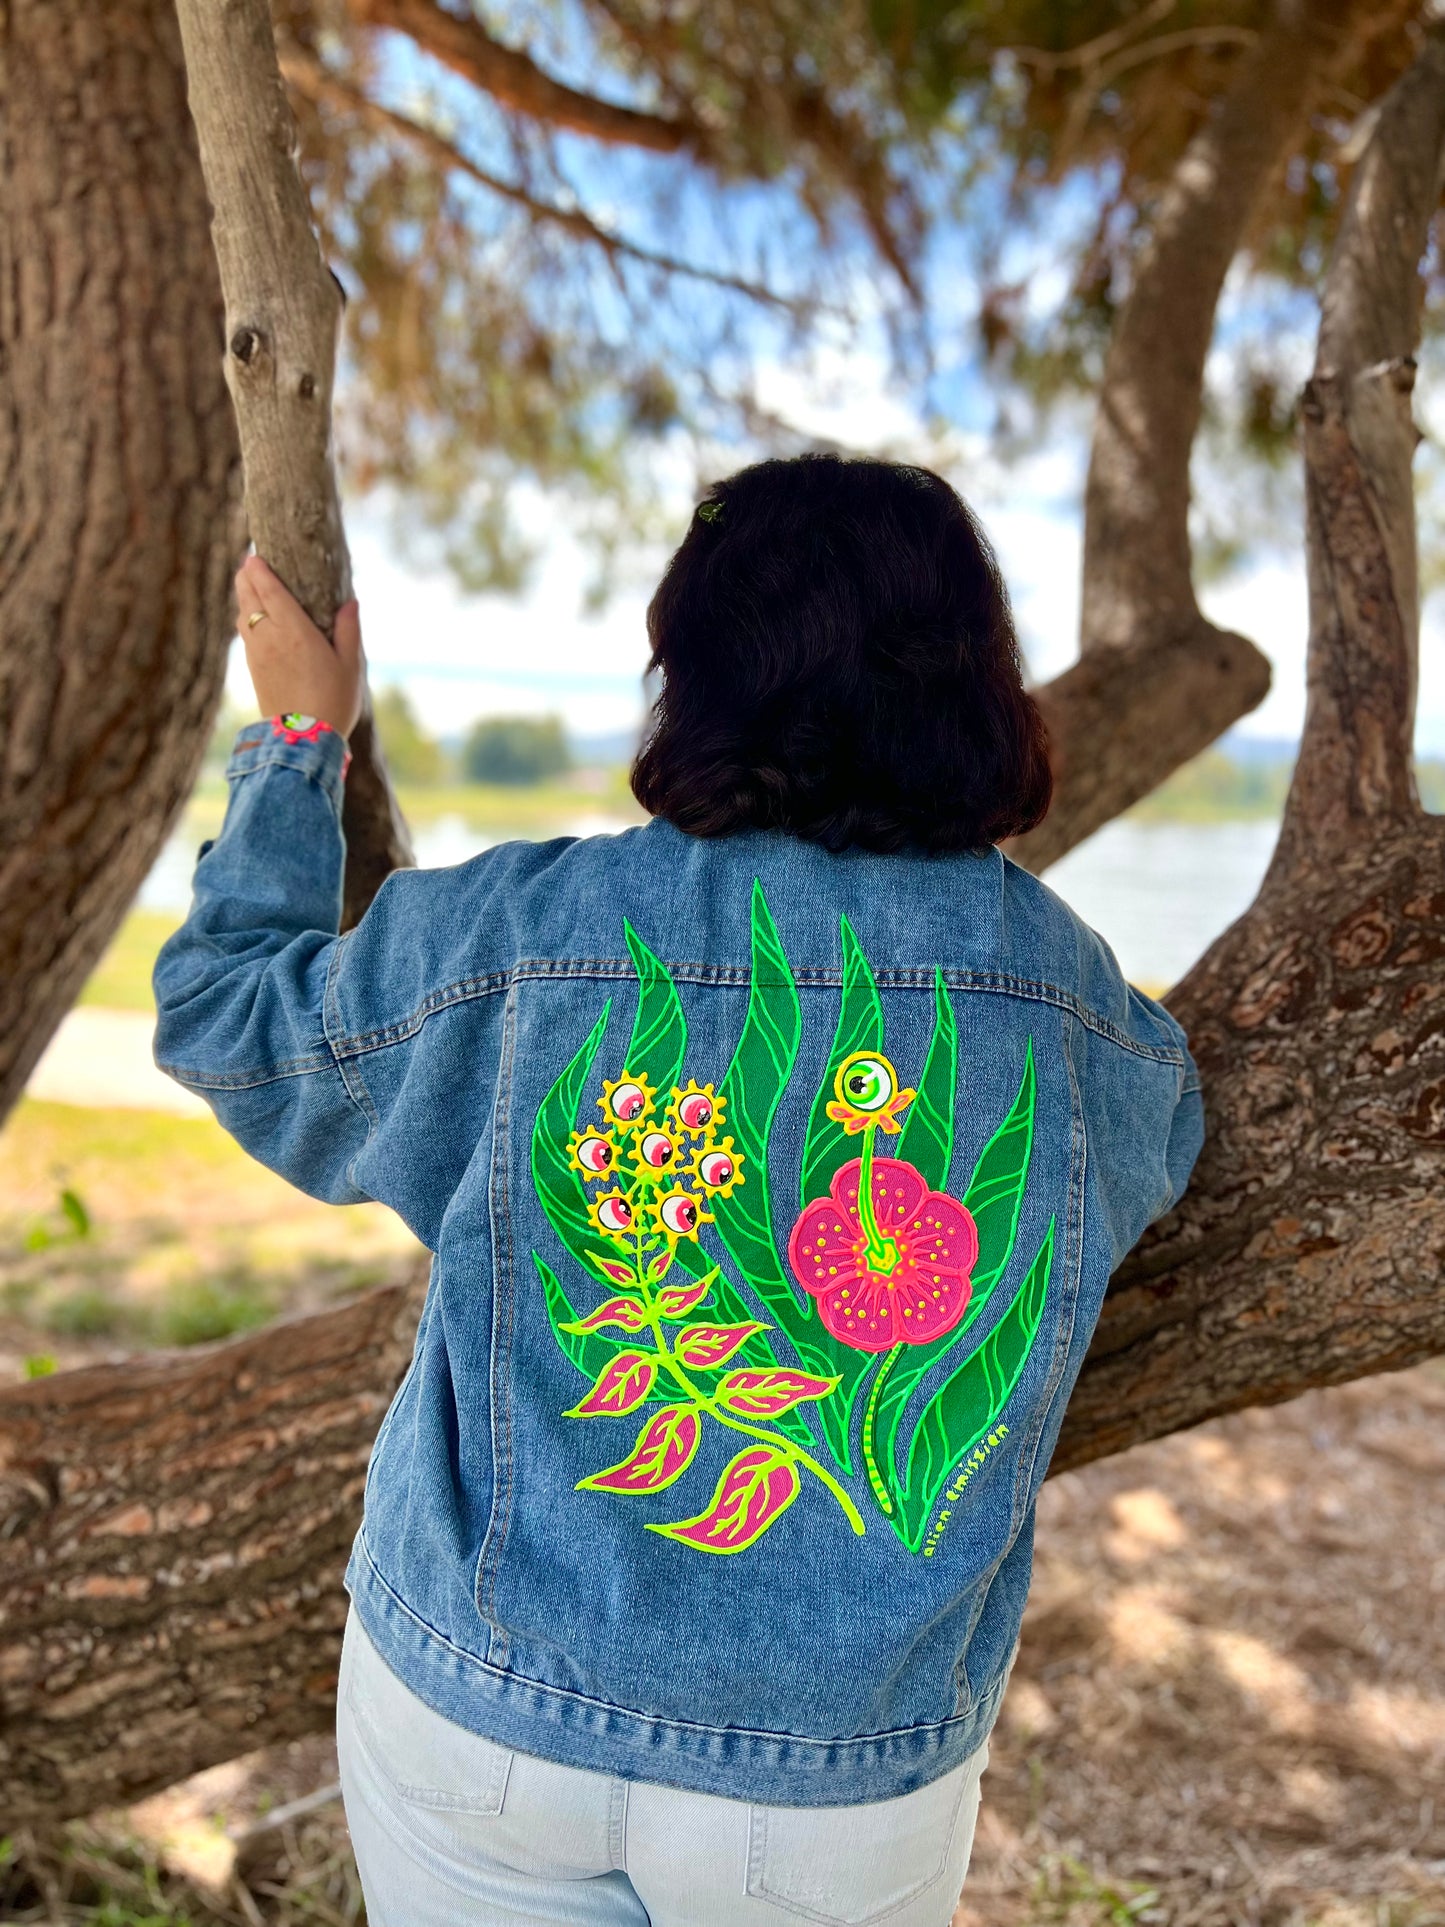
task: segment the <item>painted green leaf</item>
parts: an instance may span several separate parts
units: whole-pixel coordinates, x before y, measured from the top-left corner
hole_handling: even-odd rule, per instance
[[[1028,1039],[1020,1088],[1010,1111],[980,1155],[962,1201],[975,1219],[979,1236],[979,1253],[972,1277],[973,1291],[966,1323],[975,1323],[1007,1264],[1014,1246],[1034,1131],[1036,1083],[1032,1038]]]
[[[827,1115],[827,1104],[833,1099],[835,1077],[845,1058],[860,1050],[883,1051],[883,1011],[872,970],[846,917],[841,918],[843,976],[840,1015],[824,1077],[813,1104],[805,1138],[801,1170],[801,1203],[805,1205],[828,1191],[834,1172],[860,1152],[859,1137],[847,1134],[842,1124]]]
[[[593,1029],[544,1097],[534,1125],[531,1150],[533,1179],[541,1206],[555,1234],[577,1262],[592,1275],[597,1268],[591,1256],[599,1238],[587,1215],[587,1198],[579,1175],[568,1162],[566,1146],[609,1021],[611,1003],[609,999]]]
[[[896,1509],[889,1522],[909,1549],[918,1550],[934,1507],[956,1468],[999,1421],[1029,1357],[1041,1320],[1048,1291],[1056,1222],[1051,1218],[1043,1243],[1001,1319],[981,1345],[956,1369],[927,1405],[909,1443],[905,1484],[899,1484],[890,1459],[883,1469],[892,1486]]]
[[[793,974],[759,883],[755,879],[751,907],[751,982],[743,1030],[718,1094],[724,1100],[726,1123],[743,1157],[743,1182],[727,1197],[718,1197],[712,1205],[720,1237],[744,1278],[779,1321],[791,1310],[793,1327],[805,1325],[812,1308],[802,1309],[783,1269],[774,1234],[768,1182],[768,1141],[774,1116],[793,1069],[801,1035],[801,1010]]]
[[[980,1154],[963,1200],[979,1228],[979,1254],[971,1278],[972,1294],[961,1324],[931,1344],[910,1349],[896,1361],[881,1391],[874,1416],[874,1436],[880,1443],[880,1458],[894,1467],[898,1434],[908,1400],[922,1379],[944,1354],[953,1351],[980,1318],[1012,1254],[1030,1161],[1036,1101],[1036,1079],[1031,1038],[1027,1044],[1020,1086],[1008,1113]]]
[[[639,990],[637,1010],[623,1068],[631,1075],[645,1077],[664,1103],[667,1091],[677,1082],[686,1047],[686,1023],[678,994],[668,971],[638,935],[630,923],[624,920],[624,935],[638,978]]]
[[[888,1153],[914,1165],[932,1189],[944,1190],[947,1186],[952,1156],[958,1068],[957,1026],[942,971],[935,971],[935,1021],[932,1037],[914,1099],[907,1109],[896,1152]]]

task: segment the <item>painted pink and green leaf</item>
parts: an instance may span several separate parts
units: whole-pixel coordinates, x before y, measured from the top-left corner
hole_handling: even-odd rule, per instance
[[[647,1420],[629,1456],[615,1466],[579,1480],[579,1488],[625,1494],[652,1494],[670,1485],[686,1471],[696,1453],[702,1434],[700,1411],[696,1407],[672,1405]]]
[[[766,1444],[745,1448],[724,1468],[708,1508],[694,1518],[669,1524],[649,1524],[648,1529],[697,1549],[716,1554],[734,1554],[750,1548],[798,1496],[802,1484],[795,1463]]]

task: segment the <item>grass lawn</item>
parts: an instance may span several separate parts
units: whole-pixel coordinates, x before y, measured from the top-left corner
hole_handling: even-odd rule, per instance
[[[213,1121],[129,1110],[103,1110],[23,1100],[0,1133],[0,1377],[78,1363],[96,1355],[148,1345],[180,1345],[214,1339],[259,1325],[279,1313],[315,1308],[355,1290],[411,1274],[421,1249],[398,1219],[382,1205],[332,1207],[306,1197],[250,1159]]]

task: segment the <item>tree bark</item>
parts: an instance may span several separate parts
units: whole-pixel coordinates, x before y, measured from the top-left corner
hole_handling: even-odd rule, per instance
[[[1434,28],[1417,63],[1391,91],[1353,183],[1326,281],[1316,365],[1303,397],[1310,625],[1306,724],[1277,850],[1256,902],[1170,994],[1204,1074],[1210,1133],[1182,1205],[1149,1233],[1116,1274],[1056,1461],[1066,1466],[1222,1413],[1429,1357],[1445,1348],[1445,819],[1420,810],[1410,766],[1419,618],[1411,464],[1418,437],[1410,409],[1421,289],[1417,267],[1445,176],[1445,30]]]
[[[199,1351],[71,1371],[6,1395],[0,1437],[0,1809],[6,1826],[126,1801],[222,1758],[319,1729],[331,1718],[345,1599],[339,1577],[358,1519],[367,1458],[378,1423],[408,1357],[422,1293],[389,1286],[336,1310],[276,1325],[255,1336]]]
[[[226,373],[240,430],[247,516],[254,542],[320,628],[330,636],[337,607],[351,596],[351,573],[331,445],[332,399],[336,347],[345,297],[322,259],[295,159],[297,133],[279,73],[268,0],[177,0],[193,117],[213,213],[212,232],[225,300]],[[342,813],[347,847],[343,925],[357,922],[387,874],[415,862],[404,822],[389,783],[369,700],[350,738],[352,757]]]
[[[1349,0],[1275,0],[1269,25],[1239,62],[1237,75],[1181,158],[1155,212],[1112,334],[1095,419],[1086,488],[1079,662],[1036,692],[1050,730],[1055,800],[1039,828],[1007,846],[1013,859],[1038,872],[1152,790],[1261,701],[1269,688],[1269,662],[1248,639],[1210,624],[1195,601],[1189,531],[1190,461],[1201,413],[1205,366],[1226,273],[1246,240],[1253,211],[1300,135],[1308,110],[1335,67],[1358,55],[1359,40],[1393,23],[1392,11]]]
[[[0,158],[0,1117],[10,1106],[144,879],[191,789],[219,702],[230,626],[229,578],[243,548],[236,434],[219,367],[222,304],[207,235],[207,208],[185,104],[179,44],[169,0],[12,0],[0,39],[0,104],[6,127]]]
[[[1254,907],[1213,948],[1172,995],[1205,1075],[1210,1132],[1191,1190],[1115,1275],[1055,1461],[1058,1470],[1237,1408],[1415,1361],[1445,1349],[1445,977],[1445,821],[1421,813],[1408,775],[1418,601],[1410,520],[1410,370],[1419,306],[1415,269],[1439,194],[1445,148],[1445,48],[1439,30],[1388,99],[1355,180],[1329,274],[1317,364],[1305,400],[1311,629],[1306,733],[1277,856]],[[369,1437],[403,1366],[416,1298],[394,1290],[206,1352],[78,1372],[0,1393],[0,1668],[5,1809],[16,1820],[53,1818],[136,1796],[242,1749],[328,1722],[343,1608],[337,1572],[357,1511]]]

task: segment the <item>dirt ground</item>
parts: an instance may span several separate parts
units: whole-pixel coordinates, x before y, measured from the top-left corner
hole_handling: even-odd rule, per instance
[[[1020,1657],[993,1745],[975,1857],[955,1927],[1443,1927],[1445,1905],[1445,1362],[1212,1424],[1050,1482],[1042,1495],[1036,1576]],[[0,1855],[0,1918],[124,1927],[186,1921],[204,1927],[356,1922],[361,1910],[339,1805],[332,1802],[252,1841],[245,1894],[233,1882],[231,1833],[335,1780],[334,1756],[320,1739],[218,1768],[155,1800],[73,1832],[65,1855],[37,1855],[19,1840],[7,1875]]]

